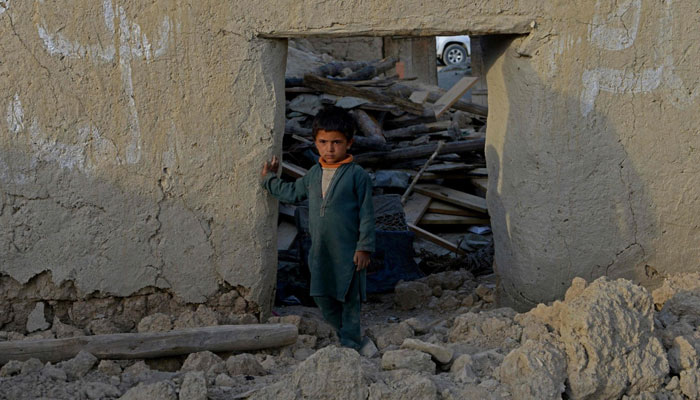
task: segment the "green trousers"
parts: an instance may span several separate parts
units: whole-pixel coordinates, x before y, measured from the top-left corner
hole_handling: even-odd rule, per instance
[[[361,349],[362,339],[360,320],[360,313],[361,303],[359,277],[359,273],[356,272],[349,289],[343,302],[331,297],[323,296],[314,296],[315,301],[322,313],[324,318],[336,331],[340,339],[341,345],[347,347],[357,350]]]

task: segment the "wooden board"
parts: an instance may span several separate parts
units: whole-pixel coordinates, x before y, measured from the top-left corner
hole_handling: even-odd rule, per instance
[[[277,239],[277,250],[288,250],[294,241],[297,235],[297,229],[295,225],[289,222],[285,221],[281,221],[278,226]]]
[[[466,252],[453,243],[446,240],[432,233],[413,224],[408,223],[408,228],[416,234],[416,236],[429,241],[451,251],[464,256]]]
[[[479,79],[478,77],[469,77],[465,76],[454,85],[441,97],[434,103],[434,109],[436,118],[440,116],[449,109],[473,86],[474,86]]]
[[[487,168],[478,168],[471,170],[469,173],[469,175],[474,176],[488,176],[488,173]]]
[[[408,224],[414,224],[418,223],[423,215],[426,211],[431,201],[430,197],[417,193],[413,193],[408,199],[404,207],[405,216]]]
[[[282,172],[294,178],[299,178],[304,176],[307,172],[307,170],[301,167],[295,165],[288,162],[282,161]]]
[[[427,213],[420,219],[420,224],[431,225],[486,225],[490,223],[490,219],[484,218],[465,216],[460,216],[431,213]]]
[[[35,357],[43,362],[57,362],[75,357],[82,349],[101,359],[137,359],[181,355],[203,351],[220,352],[247,352],[292,344],[296,342],[298,335],[297,327],[290,324],[250,324],[248,325],[224,325],[160,332],[138,333],[126,333],[86,336],[58,339],[25,340],[0,342],[0,366],[11,360],[23,361]]]
[[[427,91],[414,91],[409,98],[409,100],[415,103],[420,104],[424,104],[426,101],[430,93]]]
[[[431,213],[449,215],[469,217],[484,218],[489,219],[488,215],[472,210],[460,207],[438,200],[433,199],[430,204],[428,208],[427,212]]]
[[[488,189],[488,177],[472,177],[470,179],[473,184],[484,191],[485,193]]]
[[[440,200],[463,207],[486,213],[488,212],[487,207],[486,200],[480,197],[469,194],[445,187],[437,185],[423,184],[418,184],[414,189],[415,192]]]
[[[458,163],[443,163],[441,164],[437,164],[429,166],[427,170],[429,172],[448,172],[457,171],[472,170],[478,167],[472,164]]]

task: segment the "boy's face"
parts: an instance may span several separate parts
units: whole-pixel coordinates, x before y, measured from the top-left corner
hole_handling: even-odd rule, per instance
[[[336,163],[344,160],[347,156],[347,152],[350,148],[352,144],[352,140],[348,141],[344,134],[338,131],[333,131],[319,130],[316,135],[315,144],[320,154],[327,163]]]

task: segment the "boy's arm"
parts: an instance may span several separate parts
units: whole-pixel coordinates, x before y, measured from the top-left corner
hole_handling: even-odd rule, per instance
[[[274,173],[268,172],[263,180],[262,185],[272,195],[281,201],[287,203],[296,203],[307,198],[308,194],[307,180],[306,176],[298,179],[293,182],[285,182]]]
[[[359,214],[359,239],[356,247],[356,251],[374,252],[375,248],[375,220],[372,196],[372,183],[368,174],[364,172],[358,176],[357,187],[358,200],[360,205]]]

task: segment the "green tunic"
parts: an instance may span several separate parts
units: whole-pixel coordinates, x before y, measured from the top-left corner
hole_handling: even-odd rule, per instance
[[[310,296],[327,296],[343,302],[356,271],[353,259],[355,251],[366,251],[373,252],[375,248],[375,226],[371,179],[364,169],[355,163],[340,165],[334,175],[324,199],[321,192],[322,169],[318,163],[309,170],[305,176],[293,182],[285,182],[273,174],[268,174],[263,182],[263,186],[274,196],[284,203],[295,203],[309,198],[309,226],[312,243],[308,261],[311,277]],[[366,300],[366,270],[359,273],[361,299]]]

